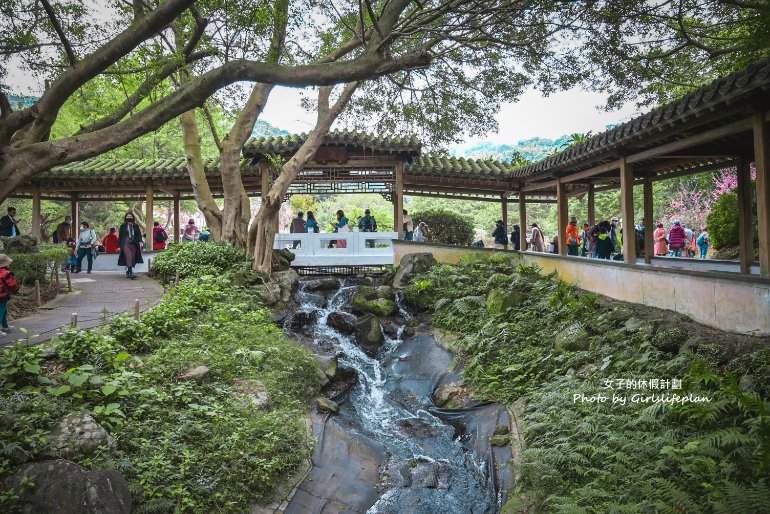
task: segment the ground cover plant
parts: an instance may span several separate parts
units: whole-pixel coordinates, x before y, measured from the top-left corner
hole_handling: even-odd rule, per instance
[[[503,512],[521,512],[534,505],[537,512],[768,512],[770,465],[770,350],[765,339],[736,337],[699,327],[693,321],[649,309],[640,313],[636,306],[610,306],[550,276],[541,278],[536,268],[516,264],[499,257],[467,261],[456,266],[440,265],[416,277],[406,293],[411,304],[435,311],[433,326],[460,334],[457,343],[465,381],[473,386],[480,397],[507,403],[520,402],[525,440],[517,490]],[[708,397],[710,401],[677,403],[633,402],[634,394]],[[681,380],[681,389],[652,389],[652,381]],[[626,398],[626,404],[612,401],[613,396]]]
[[[242,250],[226,243],[214,242],[196,242],[195,244],[183,243],[170,243],[166,250],[157,254],[153,262],[153,270],[162,276],[172,276],[178,271],[181,277],[212,275],[220,274],[235,267],[248,264],[245,254]]]
[[[88,412],[115,439],[113,448],[101,447],[91,454],[68,457],[86,468],[117,468],[130,483],[136,512],[245,512],[253,502],[267,498],[277,483],[288,477],[309,454],[312,446],[304,422],[308,401],[318,390],[318,367],[311,354],[285,337],[253,295],[223,278],[208,276],[185,279],[157,306],[142,315],[139,321],[120,316],[103,330],[70,330],[52,343],[57,356],[46,359],[41,347],[17,345],[0,353],[0,386],[3,398],[0,428],[0,478],[11,474],[21,463],[60,456],[50,434],[62,417],[73,412]],[[185,380],[180,376],[195,366],[206,366],[210,372],[200,380]],[[17,509],[13,492],[0,495],[0,511]],[[267,391],[269,399],[257,405],[248,396],[253,391]]]

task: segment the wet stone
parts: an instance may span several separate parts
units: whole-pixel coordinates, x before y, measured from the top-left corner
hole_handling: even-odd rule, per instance
[[[327,317],[326,324],[343,334],[349,335],[354,333],[356,330],[356,317],[350,314],[342,312],[332,312]]]
[[[315,399],[318,412],[323,413],[339,413],[340,409],[340,405],[333,401],[322,396]]]

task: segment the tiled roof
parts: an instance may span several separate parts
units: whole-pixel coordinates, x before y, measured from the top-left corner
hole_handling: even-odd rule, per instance
[[[188,177],[186,157],[178,157],[167,159],[131,159],[97,158],[56,167],[42,173],[37,177],[50,180],[63,179],[108,179],[112,180],[141,178],[146,179],[182,179]],[[219,158],[203,158],[204,168],[208,177],[219,177]],[[247,160],[243,159],[241,163],[242,173],[247,174],[254,169],[256,175],[259,171],[246,165]]]
[[[405,166],[405,172],[410,175],[454,176],[460,178],[493,178],[497,179],[510,177],[513,169],[509,163],[488,159],[471,159],[452,157],[435,154],[423,154]]]
[[[421,150],[421,143],[416,136],[381,136],[353,131],[342,131],[336,130],[330,132],[325,139],[323,145],[332,146],[343,145],[356,146],[367,149],[386,152],[407,153],[418,154]],[[244,155],[249,156],[272,153],[279,154],[293,152],[299,149],[309,135],[305,133],[282,136],[268,136],[250,139],[244,147]]]
[[[590,138],[586,141],[572,146],[563,151],[527,166],[514,170],[514,177],[525,177],[546,171],[559,166],[568,165],[583,158],[587,158],[621,145],[641,133],[700,110],[706,106],[770,83],[770,58],[764,58],[743,69],[716,80],[705,86],[663,106],[658,107],[647,113]]]

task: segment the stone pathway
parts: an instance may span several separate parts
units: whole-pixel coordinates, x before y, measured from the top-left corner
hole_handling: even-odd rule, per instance
[[[21,319],[11,320],[10,324],[16,327],[15,331],[0,339],[0,346],[8,345],[19,339],[26,339],[31,343],[39,343],[49,340],[61,330],[69,327],[72,313],[78,313],[78,328],[90,328],[101,325],[115,315],[126,312],[133,312],[135,298],[140,301],[140,308],[144,310],[157,302],[164,292],[162,284],[146,275],[146,264],[137,268],[138,279],[126,280],[124,268],[117,267],[117,255],[101,255],[95,260],[92,274],[86,274],[84,261],[84,271],[79,274],[72,274],[73,293],[66,293],[66,279],[64,274],[59,275],[65,291],[31,315]],[[28,330],[26,334],[19,332],[20,327]]]

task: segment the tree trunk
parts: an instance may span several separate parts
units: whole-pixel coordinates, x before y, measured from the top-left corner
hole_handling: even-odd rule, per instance
[[[332,124],[347,104],[358,86],[358,81],[346,84],[335,104],[330,109],[329,98],[333,88],[328,86],[319,88],[319,96],[317,120],[315,126],[304,143],[291,159],[283,165],[280,174],[267,194],[263,198],[263,202],[253,222],[256,226],[255,233],[254,268],[267,273],[271,272],[272,258],[272,251],[275,235],[275,227],[282,201],[290,186],[307,163],[314,155],[326,136]]]

